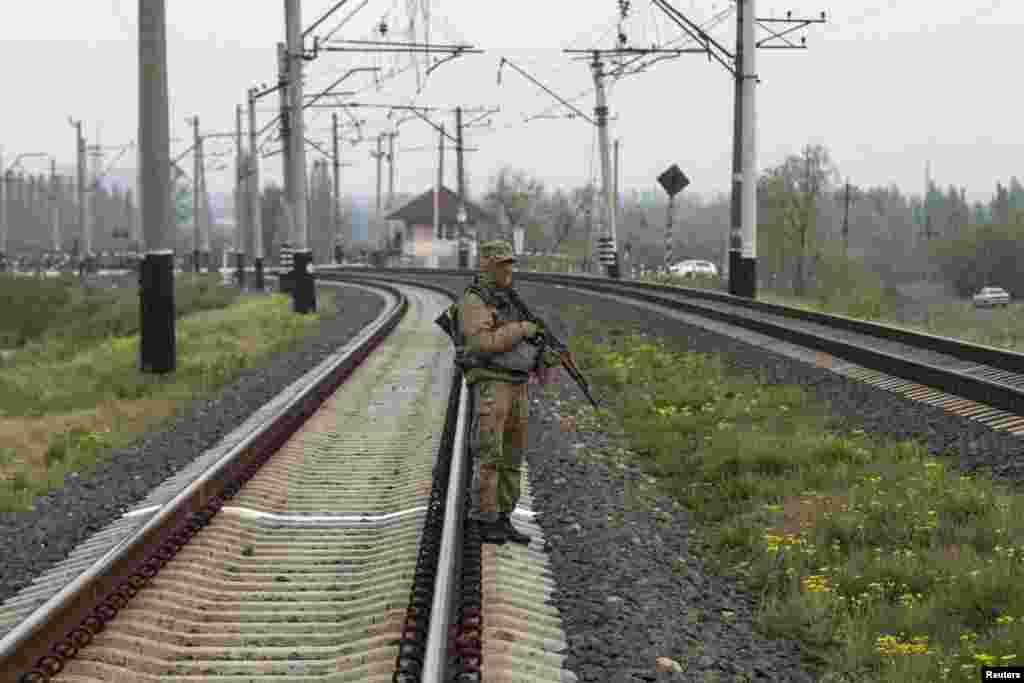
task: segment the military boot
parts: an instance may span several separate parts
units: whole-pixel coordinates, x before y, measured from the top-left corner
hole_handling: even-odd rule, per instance
[[[510,514],[502,514],[499,518],[499,524],[506,538],[514,543],[525,544],[530,544],[531,537],[520,532],[512,525]]]
[[[500,519],[493,521],[486,521],[482,520],[478,522],[478,526],[480,533],[482,543],[503,544],[507,541],[505,529]]]

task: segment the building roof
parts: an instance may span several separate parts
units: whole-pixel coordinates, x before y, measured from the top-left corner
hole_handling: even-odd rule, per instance
[[[397,210],[386,216],[387,220],[400,220],[412,224],[433,224],[433,216],[434,189],[433,188],[413,199]],[[439,204],[439,220],[441,224],[456,223],[459,203],[458,196],[443,185],[438,196]],[[495,217],[471,201],[465,200],[467,216],[467,224],[480,223],[495,223]]]

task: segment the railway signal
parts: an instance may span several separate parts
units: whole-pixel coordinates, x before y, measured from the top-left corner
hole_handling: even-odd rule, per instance
[[[665,237],[665,248],[664,265],[667,273],[669,271],[673,255],[672,238],[674,203],[674,196],[689,185],[690,181],[677,164],[673,164],[656,179],[665,190],[669,196]]]

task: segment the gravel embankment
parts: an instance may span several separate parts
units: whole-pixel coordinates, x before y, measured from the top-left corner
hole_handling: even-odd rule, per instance
[[[321,322],[319,330],[308,337],[300,347],[273,355],[263,367],[247,369],[214,398],[193,400],[160,430],[145,434],[129,447],[113,450],[87,475],[66,478],[64,487],[36,498],[29,512],[0,512],[0,600],[6,600],[51,566],[65,559],[74,547],[115,519],[164,481],[249,418],[252,413],[343,345],[380,314],[386,301],[379,295],[349,287],[332,287],[341,314]]]
[[[550,561],[557,586],[552,601],[561,611],[569,644],[567,666],[583,681],[609,683],[718,680],[812,681],[817,678],[802,665],[797,643],[765,638],[754,627],[757,599],[732,582],[706,569],[699,550],[689,545],[690,519],[663,496],[638,506],[627,494],[627,489],[640,490],[646,477],[635,467],[614,460],[601,462],[576,455],[618,451],[622,444],[597,429],[561,430],[559,417],[572,414],[586,400],[564,372],[555,402],[548,401],[537,388],[531,390],[530,440],[527,455],[537,520],[549,542]],[[770,382],[801,384],[820,400],[829,402],[837,422],[879,435],[921,439],[934,454],[952,453],[966,472],[988,465],[1012,480],[1024,480],[1019,455],[1024,449],[1024,442],[964,419],[705,330],[601,298],[520,282],[517,286],[525,301],[565,338],[571,330],[557,317],[560,307],[590,304],[593,318],[613,326],[617,321],[638,321],[652,336],[685,336],[690,350],[725,355],[727,367],[737,370],[762,370]],[[683,673],[655,673],[656,658],[669,657],[682,666]],[[438,277],[431,281],[459,291],[469,282],[466,278]],[[658,523],[654,508],[671,515],[669,523]]]
[[[690,550],[687,540],[690,527],[685,512],[676,512],[670,525],[659,526],[650,510],[632,513],[625,495],[626,481],[637,482],[639,470],[583,462],[574,451],[602,451],[614,446],[606,435],[585,431],[565,434],[558,426],[557,416],[570,411],[533,396],[529,461],[539,523],[552,546],[550,557],[558,587],[553,600],[563,613],[570,647],[568,665],[584,681],[703,680],[712,671],[725,681],[744,673],[752,680],[791,681],[815,680],[801,665],[796,644],[769,640],[753,631],[754,598],[731,582],[704,572],[698,552]],[[685,336],[690,350],[725,355],[729,367],[740,370],[764,369],[770,382],[803,384],[817,399],[830,402],[833,415],[847,426],[897,438],[918,438],[935,454],[952,453],[966,472],[988,465],[1008,480],[1024,481],[1020,455],[1024,450],[1024,441],[941,411],[731,339],[604,299],[590,310],[597,321],[640,321],[652,336]],[[536,302],[537,314],[556,317],[556,306],[592,304],[586,295],[522,284],[518,286],[526,302]],[[683,665],[686,673],[656,676],[654,666],[657,657],[669,657]],[[559,400],[577,405],[584,399],[569,378],[562,379]],[[608,513],[625,512],[626,524],[617,528],[608,523]],[[655,504],[663,511],[672,511],[671,502],[662,498]]]
[[[636,505],[625,491],[641,487],[646,478],[634,467],[595,462],[576,454],[616,450],[620,444],[598,430],[562,431],[558,417],[571,414],[583,397],[564,373],[554,403],[531,389],[530,443],[527,454],[538,522],[547,538],[556,587],[552,602],[562,611],[569,645],[567,666],[583,681],[608,683],[723,680],[812,681],[816,679],[802,666],[797,644],[763,637],[753,627],[757,597],[706,570],[699,551],[689,545],[690,520],[663,498],[656,498],[650,508]],[[0,600],[28,582],[30,577],[63,558],[71,548],[188,461],[191,454],[208,447],[289,382],[303,373],[377,314],[381,300],[361,293],[344,297],[345,317],[325,323],[321,334],[304,349],[279,355],[268,368],[256,371],[224,391],[221,401],[199,402],[169,430],[146,436],[139,446],[115,455],[98,475],[37,501],[35,512],[0,516],[0,557],[17,557],[19,562],[0,565]],[[519,283],[523,298],[564,336],[569,331],[557,317],[560,307],[591,304],[595,320],[641,322],[651,335],[685,336],[692,351],[722,353],[734,369],[762,369],[771,382],[802,384],[818,398],[831,402],[833,414],[851,427],[898,438],[920,437],[936,455],[951,450],[968,472],[986,464],[1008,478],[1024,481],[1021,441],[960,418],[698,328],[611,301],[561,289]],[[683,674],[655,674],[656,657],[669,657],[683,666]],[[431,280],[460,292],[469,281],[463,278],[438,278]],[[654,519],[654,506],[672,516],[667,524]],[[610,514],[621,515],[622,524],[608,520]]]

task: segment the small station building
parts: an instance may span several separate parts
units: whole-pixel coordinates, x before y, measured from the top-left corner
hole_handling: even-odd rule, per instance
[[[434,232],[434,188],[416,197],[386,217],[389,222],[389,246],[393,251],[392,265],[434,268],[458,268],[458,235],[459,229],[458,214],[460,203],[457,194],[443,185],[438,194],[439,235]],[[468,199],[462,202],[466,211],[465,229],[470,248],[469,257],[469,268],[475,268],[477,261],[477,233],[484,235],[498,223],[496,217]]]

